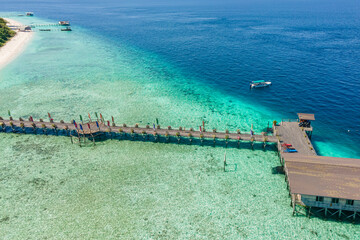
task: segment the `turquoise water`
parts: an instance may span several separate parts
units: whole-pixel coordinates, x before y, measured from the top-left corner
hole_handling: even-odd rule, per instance
[[[1,193],[0,232],[4,239],[42,238],[59,239],[117,239],[214,239],[218,238],[235,239],[292,239],[296,237],[303,239],[358,239],[359,225],[322,220],[317,218],[293,217],[284,176],[272,173],[272,169],[280,164],[275,151],[252,150],[245,145],[240,149],[226,149],[229,172],[223,172],[223,159],[226,148],[111,140],[99,143],[94,147],[80,148],[70,143],[70,139],[62,137],[21,135],[0,133],[1,155],[0,185]],[[252,123],[256,132],[260,132],[270,122],[294,115],[275,111],[273,107],[244,94],[226,91],[215,81],[211,83],[200,77],[198,72],[189,73],[181,61],[177,63],[172,56],[153,51],[141,41],[137,44],[131,40],[117,36],[118,32],[103,34],[82,22],[83,26],[74,24],[72,33],[57,32],[35,33],[34,38],[22,55],[0,72],[0,115],[5,116],[9,108],[16,117],[46,118],[49,111],[54,119],[69,120],[88,113],[101,112],[107,120],[113,115],[117,123],[150,125],[158,118],[162,126],[173,126],[198,127],[204,118],[208,128],[249,131]],[[323,155],[358,157],[358,150],[331,140],[325,142],[321,129],[315,139],[316,146]],[[24,22],[45,22],[46,12],[38,11],[45,18],[14,18]]]

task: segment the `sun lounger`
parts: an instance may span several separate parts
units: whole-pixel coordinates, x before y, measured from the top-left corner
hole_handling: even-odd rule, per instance
[[[291,153],[299,152],[295,149],[286,149],[288,150],[284,150],[284,152]]]

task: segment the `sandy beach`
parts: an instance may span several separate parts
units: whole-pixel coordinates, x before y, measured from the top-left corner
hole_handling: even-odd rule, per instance
[[[4,67],[18,56],[20,55],[20,54],[25,48],[27,44],[31,39],[33,35],[33,32],[17,32],[15,36],[8,42],[4,46],[0,48],[0,70]],[[22,25],[22,24],[14,20],[5,18],[5,20],[9,22],[9,25]]]

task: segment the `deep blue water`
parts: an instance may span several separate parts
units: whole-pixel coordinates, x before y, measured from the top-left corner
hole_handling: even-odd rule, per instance
[[[316,144],[323,142],[346,145],[353,149],[345,154],[351,157],[360,157],[360,23],[359,4],[354,1],[334,1],[330,4],[305,2],[292,3],[276,2],[272,5],[259,2],[255,4],[234,4],[230,2],[221,5],[191,4],[173,4],[167,7],[164,2],[159,1],[152,5],[148,3],[131,5],[112,1],[94,1],[85,5],[82,1],[54,1],[50,3],[39,1],[2,1],[0,11],[34,11],[37,16],[54,20],[64,19],[93,31],[95,35],[104,37],[115,44],[124,42],[137,48],[157,54],[182,70],[185,74],[236,98],[241,98],[263,105],[287,118],[295,118],[297,112],[311,112],[316,114],[314,139]],[[273,84],[272,88],[250,91],[247,84],[251,81],[260,79],[272,80]]]

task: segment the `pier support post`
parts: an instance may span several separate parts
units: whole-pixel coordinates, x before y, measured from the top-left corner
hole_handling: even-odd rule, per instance
[[[24,123],[22,122],[21,121],[20,126],[24,134],[26,134],[25,129]],[[20,119],[21,119],[21,118],[20,117]]]
[[[296,205],[297,204],[294,204],[293,209],[293,216],[297,215],[296,212],[297,214]]]
[[[325,217],[327,217],[327,210],[329,209],[325,208]]]
[[[295,200],[295,196],[293,193],[291,196],[291,205],[293,209],[293,217],[295,213],[295,204],[296,206]]]
[[[358,212],[354,211],[353,220],[354,223],[356,218],[357,213]]]

